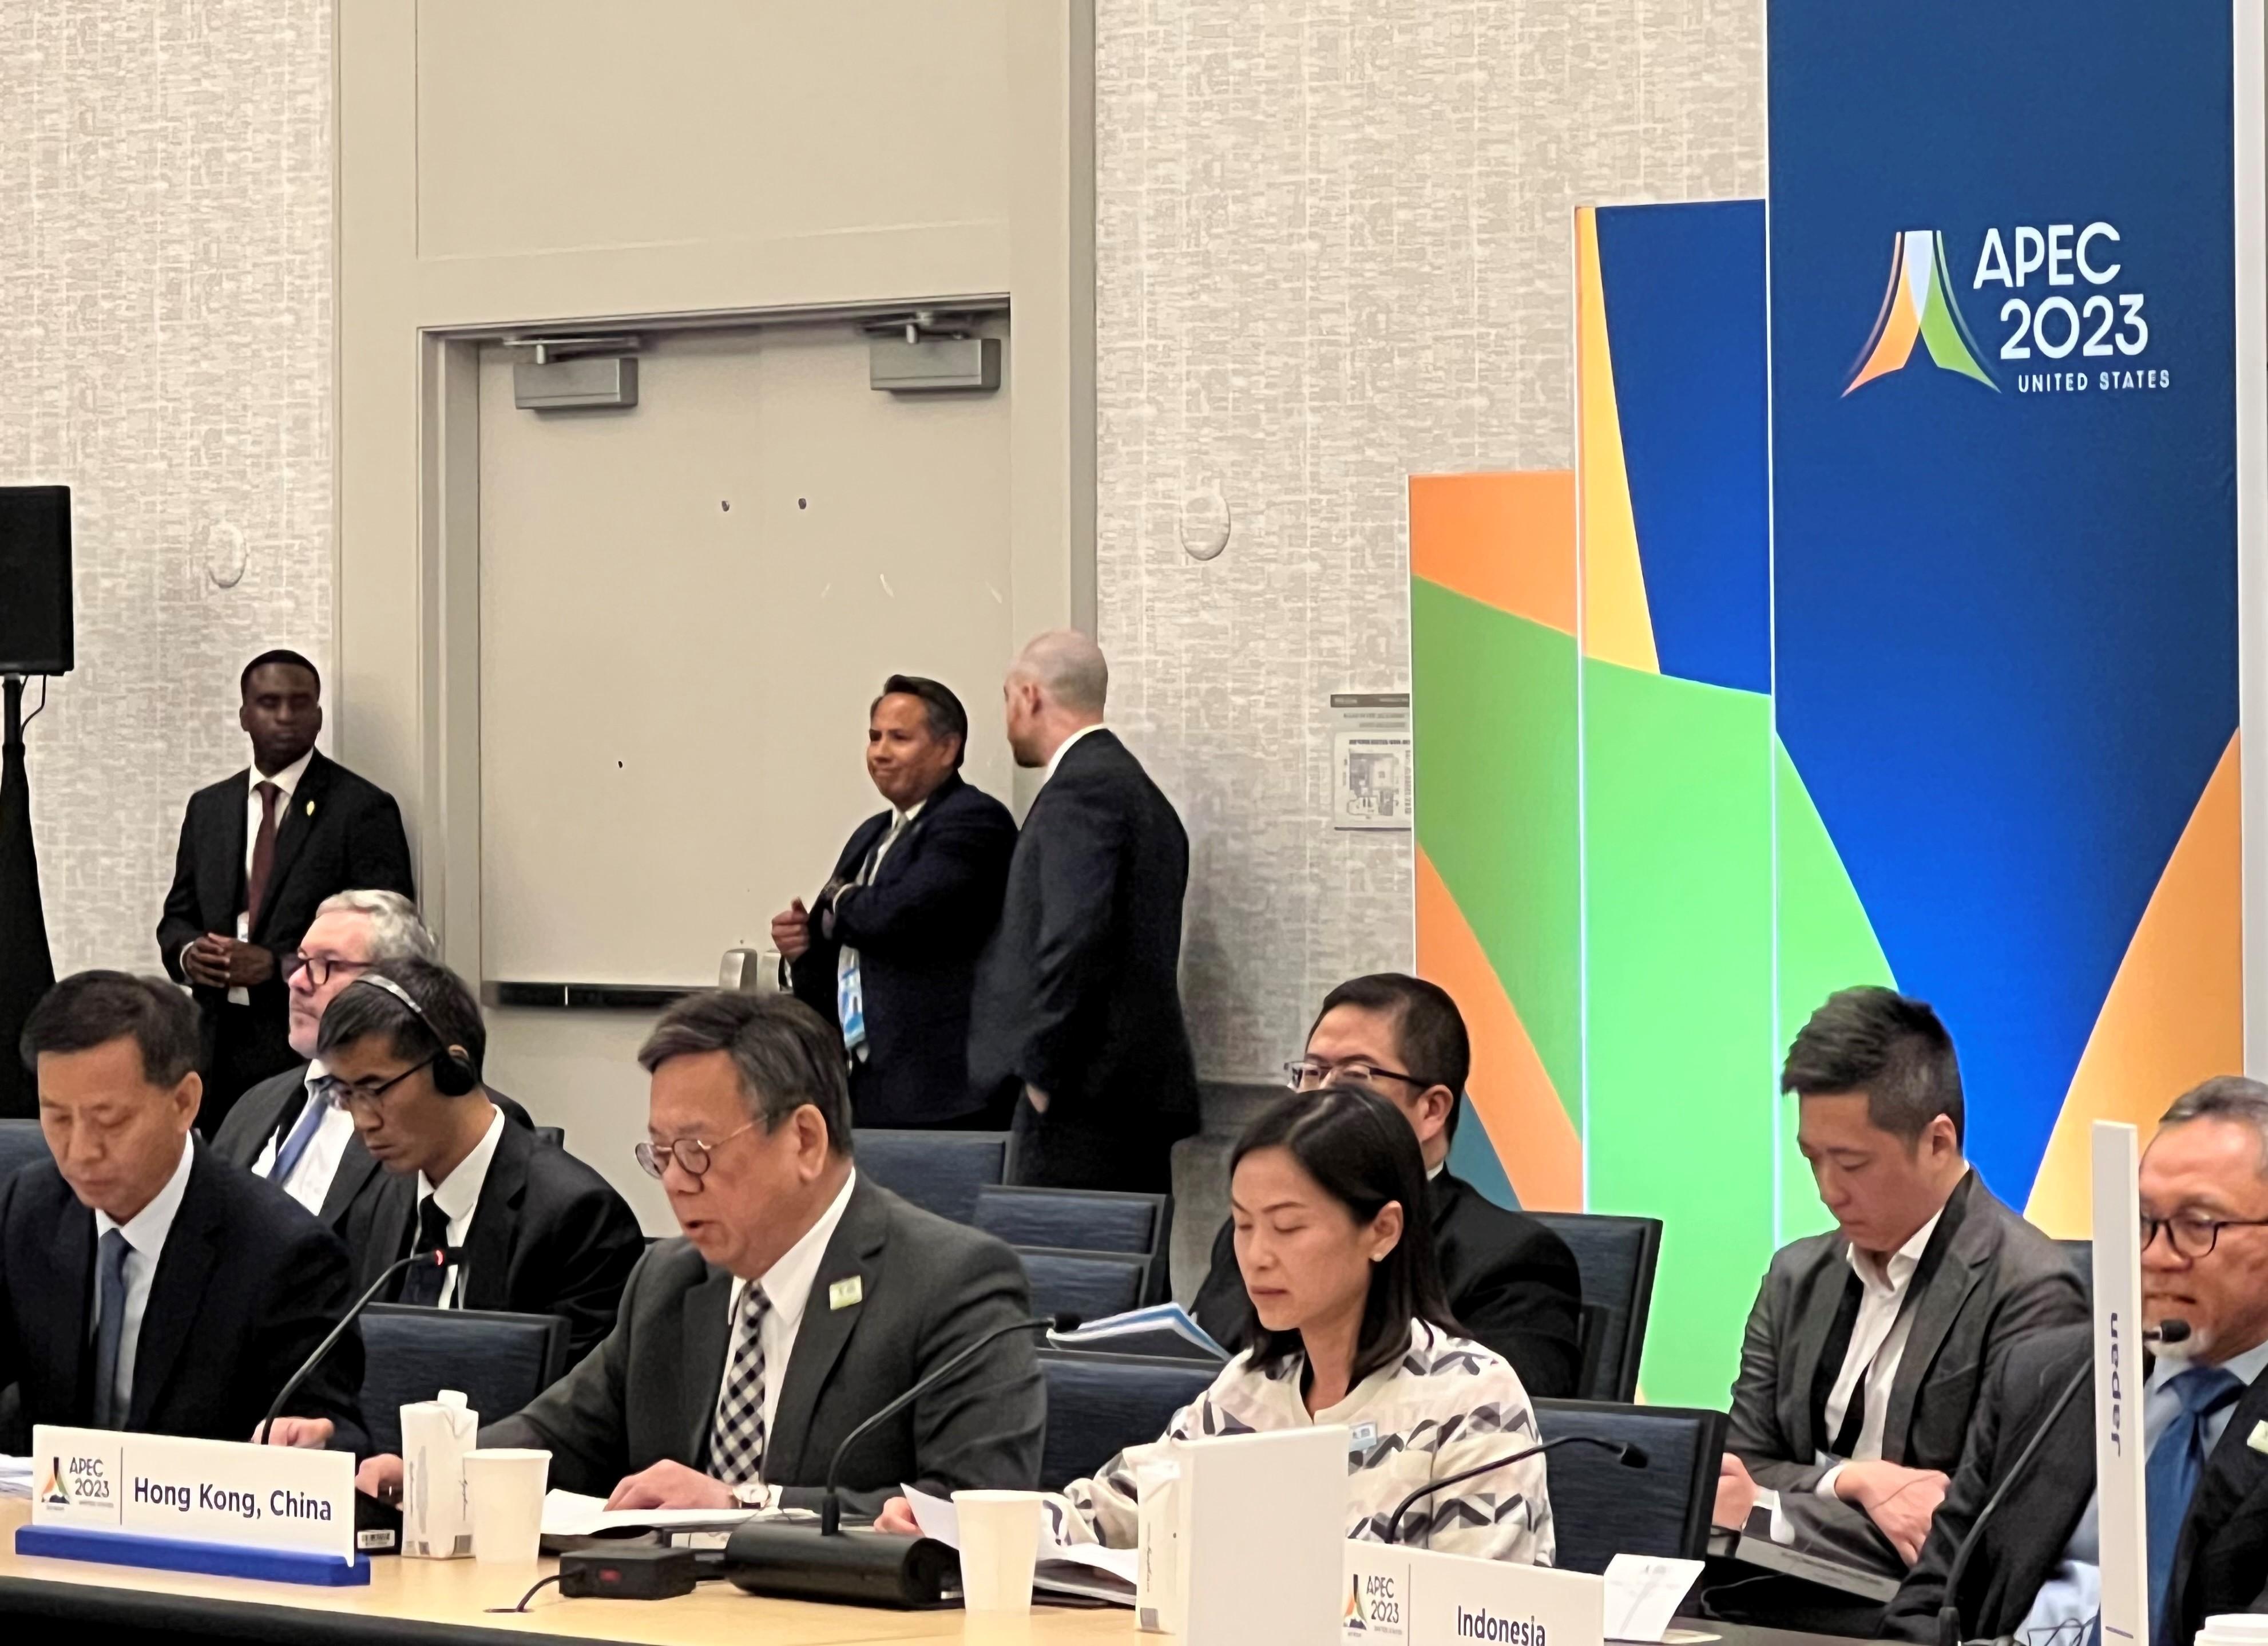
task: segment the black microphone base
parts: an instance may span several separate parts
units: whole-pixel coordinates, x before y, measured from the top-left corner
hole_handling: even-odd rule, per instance
[[[725,1550],[725,1574],[735,1585],[748,1592],[780,1598],[908,1609],[940,1606],[959,1600],[961,1590],[958,1554],[941,1541],[860,1530],[822,1534],[813,1525],[748,1521],[733,1532]]]

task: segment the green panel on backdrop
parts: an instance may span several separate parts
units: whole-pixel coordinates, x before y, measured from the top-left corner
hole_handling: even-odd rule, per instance
[[[1414,579],[1410,589],[1417,838],[1450,889],[1491,962],[1559,1096],[1580,1127],[1580,1046],[1575,653],[1572,636]]]
[[[1666,1227],[1641,1379],[1648,1399],[1661,1403],[1722,1406],[1736,1370],[1742,1325],[1773,1246],[1771,729],[1768,698],[1592,661],[1584,665],[1589,1210],[1659,1216]]]
[[[1775,737],[1778,886],[1778,1011],[1772,1083],[1777,1088],[1778,1059],[1815,1009],[1837,990],[1866,983],[1895,986],[1895,979],[1855,887],[1792,758]],[[1825,1229],[1833,1221],[1820,1204],[1795,1141],[1796,1099],[1778,1099],[1778,1123],[1782,1140],[1781,1240],[1786,1241]]]

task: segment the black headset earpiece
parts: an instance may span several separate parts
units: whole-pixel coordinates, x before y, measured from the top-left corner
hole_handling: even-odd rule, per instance
[[[463,1049],[447,1044],[414,998],[404,988],[388,978],[364,972],[349,985],[364,985],[381,989],[409,1009],[431,1037],[444,1048],[430,1061],[432,1082],[437,1094],[450,1097],[467,1096],[479,1086],[479,1079]]]

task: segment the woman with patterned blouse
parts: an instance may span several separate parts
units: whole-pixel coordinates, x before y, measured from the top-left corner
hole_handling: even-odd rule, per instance
[[[1515,1371],[1495,1353],[1461,1336],[1448,1312],[1429,1239],[1425,1169],[1412,1130],[1391,1104],[1361,1088],[1336,1087],[1289,1096],[1256,1120],[1238,1143],[1231,1165],[1234,1251],[1257,1317],[1235,1357],[1204,1393],[1174,1416],[1160,1443],[1130,1448],[1049,1501],[1059,1539],[1128,1547],[1137,1541],[1137,1466],[1179,1441],[1327,1424],[1349,1428],[1347,1536],[1382,1541],[1395,1506],[1422,1486],[1536,1443],[1536,1420]],[[1543,1565],[1552,1563],[1554,1539],[1543,1457],[1485,1473],[1421,1500],[1403,1517],[1401,1540],[1438,1551]],[[885,1531],[916,1530],[902,1499],[892,1501],[876,1524]]]

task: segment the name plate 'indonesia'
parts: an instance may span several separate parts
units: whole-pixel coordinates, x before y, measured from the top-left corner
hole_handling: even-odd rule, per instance
[[[32,1520],[17,1533],[18,1554],[331,1585],[366,1583],[369,1561],[357,1552],[352,1457],[338,1452],[41,1425],[33,1428]]]

